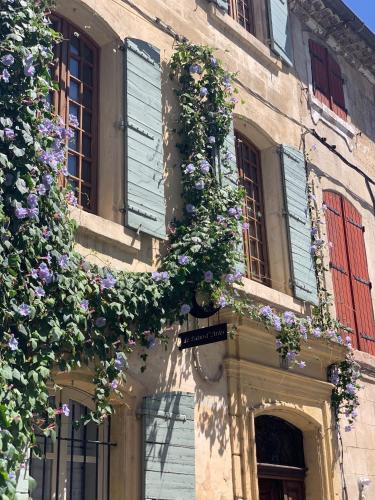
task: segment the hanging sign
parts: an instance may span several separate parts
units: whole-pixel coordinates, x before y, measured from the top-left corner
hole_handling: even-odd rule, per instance
[[[202,345],[208,344],[220,341],[227,340],[227,324],[225,323],[223,324],[215,325],[204,328],[199,329],[181,333],[179,335],[180,340],[181,338],[180,350],[197,346]]]

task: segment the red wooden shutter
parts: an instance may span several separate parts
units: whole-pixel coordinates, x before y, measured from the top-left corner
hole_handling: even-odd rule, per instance
[[[312,40],[309,40],[310,53],[312,68],[312,75],[314,94],[318,99],[329,107],[331,107],[329,82],[328,71],[328,58],[327,49],[321,46]]]
[[[352,329],[353,333],[351,335],[353,347],[359,349],[357,334],[355,316],[351,286],[349,262],[345,234],[345,228],[341,198],[338,194],[328,191],[324,191],[324,202],[327,207],[326,215],[327,231],[328,240],[331,244],[330,251],[330,266],[332,274],[333,285],[337,319],[344,325]]]
[[[351,283],[360,349],[375,355],[375,328],[374,317],[371,293],[371,285],[369,278],[363,228],[361,216],[351,203],[342,198],[349,262]]]
[[[338,64],[329,54],[328,57],[328,67],[329,87],[331,99],[331,108],[337,115],[346,120],[347,116],[344,93],[343,82],[340,66]]]

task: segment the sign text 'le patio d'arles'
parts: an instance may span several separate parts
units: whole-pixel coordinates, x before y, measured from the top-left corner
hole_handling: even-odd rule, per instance
[[[181,333],[179,335],[180,340],[181,338],[180,350],[221,341],[226,340],[227,338],[227,323],[222,323],[224,324],[215,325],[203,328]]]

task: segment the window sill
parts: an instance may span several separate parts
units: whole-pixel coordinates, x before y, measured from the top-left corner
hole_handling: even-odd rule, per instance
[[[309,94],[309,101],[311,112],[311,116],[313,121],[315,125],[320,121],[322,121],[332,128],[335,132],[342,136],[346,142],[350,151],[354,150],[353,149],[353,143],[352,141],[356,134],[356,130],[355,127],[335,114],[331,109],[314,96],[311,91]]]
[[[223,29],[224,34],[227,34],[245,47],[248,52],[257,60],[267,68],[273,71],[281,71],[283,66],[281,60],[274,56],[269,48],[265,45],[253,35],[247,31],[230,16],[211,3],[208,5],[208,15],[216,21]]]
[[[247,278],[243,278],[241,290],[247,294],[263,303],[268,304],[278,309],[289,310],[297,314],[302,315],[310,314],[310,305],[299,300],[289,295]]]
[[[141,238],[136,232],[121,225],[101,217],[78,208],[71,208],[71,216],[78,224],[78,234],[91,235],[98,239],[117,247],[124,249],[129,253],[137,253],[141,248]]]

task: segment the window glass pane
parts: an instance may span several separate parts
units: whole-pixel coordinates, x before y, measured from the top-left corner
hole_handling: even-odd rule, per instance
[[[79,101],[80,90],[80,86],[76,81],[72,80],[70,80],[69,87],[69,97],[74,100],[77,101]]]
[[[91,157],[91,138],[89,137],[85,134],[83,134],[83,155],[89,158]]]
[[[92,63],[93,61],[93,51],[85,44],[84,43],[83,55],[84,59],[89,62]]]
[[[82,189],[82,197],[81,202],[82,206],[88,209],[91,207],[91,190],[89,187],[85,186],[83,186]]]
[[[72,35],[69,46],[70,50],[71,53],[74,54],[79,55],[79,40],[77,36]]]
[[[68,170],[69,174],[75,177],[78,177],[79,174],[78,157],[74,155],[69,154],[68,161]]]
[[[69,148],[75,151],[79,151],[79,131],[75,129],[71,129],[73,130],[73,133],[71,139],[69,139],[69,145],[68,143]]]
[[[84,83],[89,85],[92,86],[93,80],[93,72],[92,67],[89,66],[85,64],[83,70],[83,81]]]
[[[91,162],[84,160],[82,164],[82,177],[84,181],[89,182],[91,181]]]
[[[83,95],[83,99],[82,99],[84,107],[92,108],[92,91],[90,90],[85,86],[84,85]]]
[[[80,67],[79,62],[78,60],[74,58],[70,58],[69,67],[70,74],[77,78],[81,77],[80,76],[79,65]]]
[[[77,121],[80,122],[80,107],[76,104],[72,102],[69,102],[69,114],[76,117]]]
[[[83,129],[87,132],[91,133],[92,118],[92,114],[89,112],[85,110],[83,113]]]

